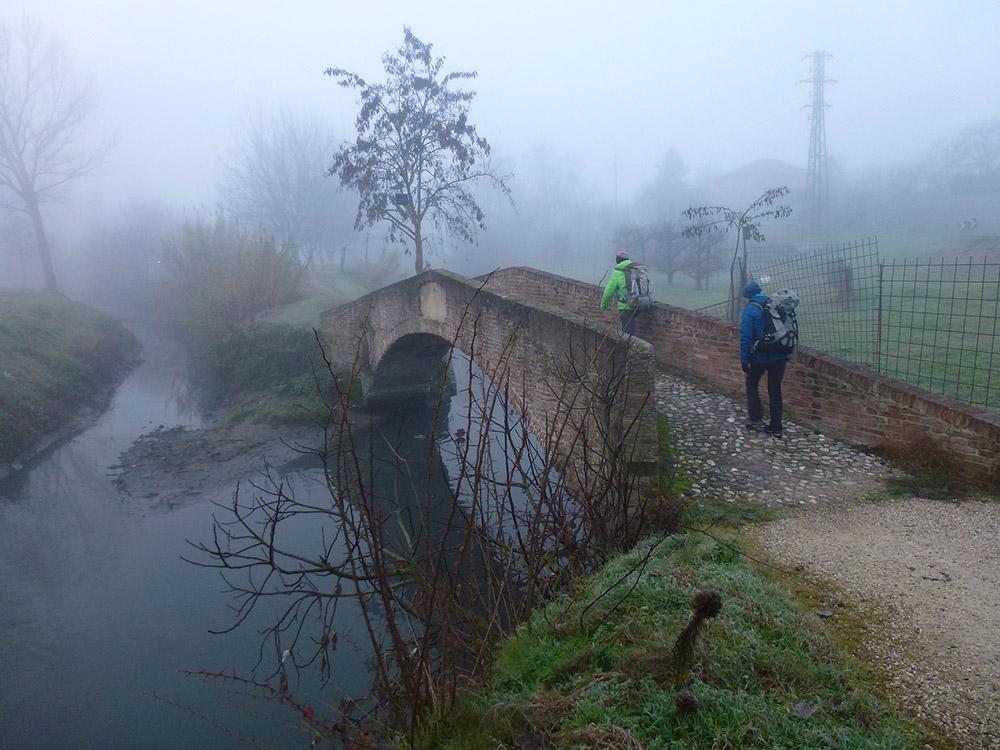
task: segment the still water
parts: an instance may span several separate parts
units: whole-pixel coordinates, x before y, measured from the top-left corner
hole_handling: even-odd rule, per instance
[[[187,397],[186,378],[177,349],[149,331],[137,331],[144,344],[144,360],[123,382],[106,412],[91,427],[0,486],[0,747],[20,750],[74,748],[243,748],[252,736],[260,746],[288,748],[309,747],[309,741],[296,715],[272,702],[253,698],[237,689],[185,676],[181,670],[235,671],[248,676],[258,660],[259,630],[267,621],[266,610],[245,627],[224,636],[207,632],[231,624],[230,602],[217,575],[180,560],[191,552],[185,540],[209,540],[215,500],[227,501],[233,486],[223,484],[180,508],[154,511],[116,491],[111,468],[136,437],[161,425],[199,427],[201,418]],[[334,682],[320,693],[310,674],[296,686],[305,694],[333,701],[340,695],[363,692],[368,682],[363,656],[357,648],[340,648],[333,670]],[[288,476],[299,496],[326,492],[319,470],[306,468]],[[382,426],[413,445],[432,438],[402,416]],[[304,543],[316,542],[317,529],[295,529]],[[351,613],[346,611],[342,642],[350,643]],[[462,414],[461,393],[452,400],[453,414]]]

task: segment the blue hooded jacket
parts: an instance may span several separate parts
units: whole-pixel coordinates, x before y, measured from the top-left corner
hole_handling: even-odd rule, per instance
[[[782,360],[786,360],[790,358],[789,354],[755,352],[751,354],[753,343],[763,339],[765,334],[765,313],[761,306],[767,299],[766,295],[759,292],[750,298],[742,313],[740,325],[740,363],[762,364]]]

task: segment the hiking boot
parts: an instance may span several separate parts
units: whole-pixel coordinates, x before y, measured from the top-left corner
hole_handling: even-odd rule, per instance
[[[778,438],[782,438],[782,428],[778,427],[776,428],[769,425],[763,427],[760,431],[768,435]]]

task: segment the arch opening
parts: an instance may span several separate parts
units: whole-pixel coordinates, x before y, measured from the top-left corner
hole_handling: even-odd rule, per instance
[[[452,344],[439,336],[427,333],[414,333],[402,336],[390,345],[375,367],[367,393],[367,401],[370,407],[378,409],[396,407],[407,404],[424,403],[438,396],[443,378],[447,377],[448,354]]]

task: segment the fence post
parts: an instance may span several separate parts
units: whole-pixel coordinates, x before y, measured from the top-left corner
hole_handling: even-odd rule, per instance
[[[882,315],[883,293],[884,269],[884,261],[880,259],[878,267],[878,289],[877,318],[875,344],[875,360],[874,365],[876,372],[884,373],[882,366],[881,354],[882,350]]]

